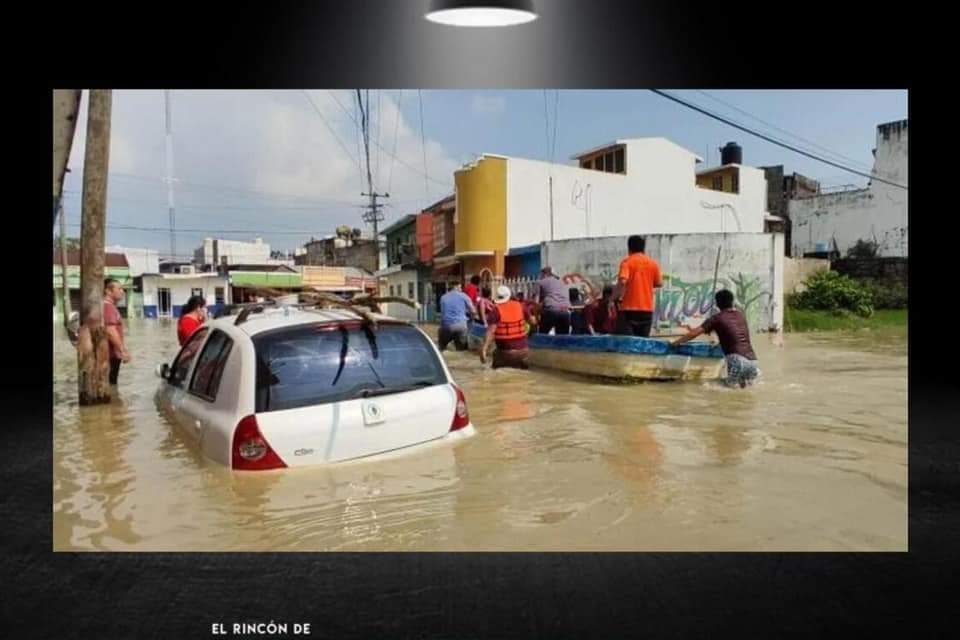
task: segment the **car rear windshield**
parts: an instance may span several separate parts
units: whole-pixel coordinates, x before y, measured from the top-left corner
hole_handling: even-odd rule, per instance
[[[407,325],[381,325],[375,330],[358,326],[309,325],[263,333],[253,338],[256,354],[256,409],[258,413],[283,410],[405,391],[447,383],[445,371],[429,340],[417,328]]]

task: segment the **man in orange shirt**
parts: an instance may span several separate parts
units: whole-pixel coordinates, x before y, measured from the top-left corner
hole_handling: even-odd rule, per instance
[[[646,240],[641,236],[635,235],[628,238],[628,247],[629,255],[621,262],[614,297],[619,303],[619,311],[617,315],[617,334],[649,337],[653,323],[654,301],[654,289],[662,286],[662,276],[658,263],[644,253]]]

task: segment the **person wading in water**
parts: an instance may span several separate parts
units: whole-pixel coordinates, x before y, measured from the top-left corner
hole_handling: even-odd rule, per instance
[[[717,292],[715,296],[716,305],[720,311],[706,320],[698,327],[690,329],[687,334],[674,341],[674,345],[682,344],[704,333],[716,333],[725,357],[726,369],[726,376],[723,381],[726,386],[743,388],[751,384],[759,374],[757,357],[752,347],[747,320],[742,312],[734,307],[734,293],[725,289]]]
[[[531,321],[530,315],[519,301],[511,299],[511,290],[506,286],[499,286],[494,301],[496,306],[487,316],[487,332],[480,353],[480,361],[486,363],[486,355],[492,342],[497,343],[493,358],[492,368],[508,367],[528,369],[527,323]]]

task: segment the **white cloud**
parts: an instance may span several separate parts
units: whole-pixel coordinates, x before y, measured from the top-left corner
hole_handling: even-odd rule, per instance
[[[172,94],[173,141],[179,227],[331,229],[340,224],[362,226],[360,218],[365,200],[360,194],[368,190],[365,167],[358,167],[358,131],[354,119],[355,91],[198,91],[176,90]],[[370,153],[375,190],[390,193],[385,222],[416,211],[452,192],[453,172],[460,165],[436,140],[426,140],[426,164],[430,178],[428,194],[424,179],[424,157],[414,96],[405,91],[403,101],[412,116],[409,121],[398,111],[398,91],[370,92],[372,127]],[[164,207],[165,139],[163,91],[114,91],[111,131],[111,173],[140,175],[143,179],[111,178],[111,216],[116,224],[165,224]],[[70,189],[80,189],[88,96],[85,92],[71,159]],[[164,247],[167,239],[156,233],[157,247]],[[390,159],[395,147],[397,160]]]
[[[471,106],[472,112],[476,115],[496,116],[505,112],[506,106],[506,99],[504,96],[482,95],[473,95]]]

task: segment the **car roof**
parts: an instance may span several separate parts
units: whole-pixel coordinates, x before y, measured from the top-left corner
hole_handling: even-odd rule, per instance
[[[251,337],[262,332],[283,328],[289,328],[313,324],[336,323],[347,321],[357,321],[363,318],[356,313],[348,310],[318,309],[304,309],[283,306],[273,308],[269,307],[258,313],[252,313],[238,326],[236,325],[237,315],[226,316],[212,321],[209,326],[215,327],[227,325],[234,326]],[[372,317],[378,321],[393,322],[403,322],[383,314],[370,313]]]

